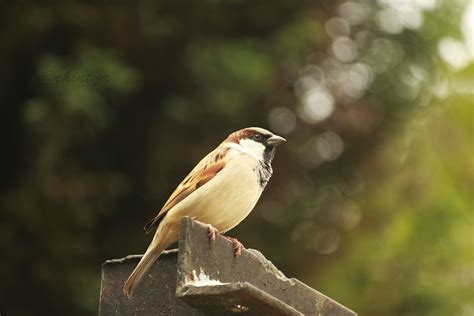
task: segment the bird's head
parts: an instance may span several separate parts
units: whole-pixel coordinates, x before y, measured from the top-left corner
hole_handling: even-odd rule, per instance
[[[260,160],[267,160],[271,161],[273,159],[275,148],[281,144],[287,141],[282,137],[274,134],[269,131],[262,128],[256,127],[248,127],[250,128],[245,128],[230,134],[226,141],[234,143],[240,146],[243,151],[255,157]]]

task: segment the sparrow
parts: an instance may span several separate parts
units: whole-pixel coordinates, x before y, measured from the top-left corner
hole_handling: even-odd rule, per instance
[[[163,251],[178,240],[180,219],[185,215],[208,225],[209,234],[214,241],[217,233],[223,234],[233,228],[249,215],[260,197],[273,172],[271,165],[277,146],[287,140],[262,128],[250,127],[232,133],[215,149],[203,158],[176,188],[157,215],[146,224],[144,229],[148,232],[156,228],[155,236],[142,258],[125,283],[122,291],[130,298],[139,283]],[[225,237],[231,240],[236,250],[236,256],[240,255],[242,245],[235,238]]]

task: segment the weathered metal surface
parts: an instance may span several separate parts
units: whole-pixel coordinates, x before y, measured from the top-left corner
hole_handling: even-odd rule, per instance
[[[292,307],[259,289],[247,282],[238,282],[219,285],[205,286],[187,286],[182,293],[177,294],[191,305],[195,306],[206,312],[207,315],[241,314],[248,315],[304,315]]]
[[[269,261],[258,251],[251,249],[244,249],[240,257],[235,257],[231,242],[219,235],[214,243],[210,242],[206,226],[189,218],[182,218],[178,252],[175,250],[164,252],[136,290],[131,300],[122,293],[122,287],[127,277],[138,262],[140,256],[130,256],[123,259],[106,261],[103,266],[99,315],[105,315],[282,315],[354,316],[355,313],[297,280],[287,278]]]
[[[122,290],[123,284],[137,264],[141,256],[129,256],[123,259],[111,260],[106,261],[102,267],[102,279],[100,296],[99,315],[103,316],[116,315],[190,315],[201,316],[206,314],[179,300],[175,299],[176,285],[177,250],[171,250],[162,254],[156,264],[151,268],[149,272],[135,292],[133,297],[129,299],[123,294]]]
[[[243,306],[246,311],[254,315],[296,315],[300,314],[309,315],[353,316],[355,313],[296,279],[286,277],[269,261],[258,250],[244,249],[241,256],[235,257],[231,242],[220,235],[213,244],[211,243],[207,234],[207,226],[187,218],[183,218],[181,222],[181,228],[179,244],[177,285],[176,294],[187,302],[206,311],[221,314],[227,311],[235,305]],[[192,284],[194,283],[201,285],[206,284],[206,280],[215,285],[200,289]],[[228,293],[231,287],[225,287],[218,283],[236,285],[233,289],[234,295]],[[208,294],[211,287],[216,287],[213,295]],[[262,313],[260,307],[269,308]]]

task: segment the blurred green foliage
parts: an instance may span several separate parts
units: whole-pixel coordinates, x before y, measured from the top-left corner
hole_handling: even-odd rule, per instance
[[[277,1],[273,2],[253,1],[156,2],[143,0],[136,3],[68,1],[54,7],[32,2],[0,3],[0,60],[0,95],[3,154],[0,163],[3,180],[0,184],[0,248],[5,259],[1,260],[0,312],[9,315],[96,315],[102,261],[144,251],[150,239],[141,230],[195,163],[231,132],[247,126],[262,126],[284,135],[289,142],[277,152],[272,180],[251,216],[230,233],[249,247],[259,249],[286,274],[297,278],[364,315],[473,315],[474,246],[472,206],[474,171],[472,158],[474,65],[458,50],[466,31],[459,27],[467,4],[461,1]]]
[[[386,179],[360,202],[364,210],[371,210],[364,213],[367,227],[353,240],[344,259],[332,264],[323,273],[322,286],[360,312],[365,315],[470,315],[472,307],[469,303],[473,296],[472,277],[474,240],[473,236],[474,220],[472,214],[473,178],[472,143],[473,127],[472,120],[474,108],[470,97],[454,96],[437,105],[436,109],[421,113],[409,123],[406,130],[395,135],[379,153],[391,168],[384,173]],[[410,138],[404,162],[397,161],[400,157],[393,154],[393,149],[401,139]]]

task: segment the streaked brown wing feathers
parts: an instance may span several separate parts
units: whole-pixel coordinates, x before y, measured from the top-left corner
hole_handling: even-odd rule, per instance
[[[225,152],[229,149],[219,147],[218,148],[203,158],[180,184],[169,198],[157,216],[155,217],[146,224],[144,228],[147,232],[158,226],[161,221],[168,211],[199,188],[211,180],[224,168],[226,159]]]

